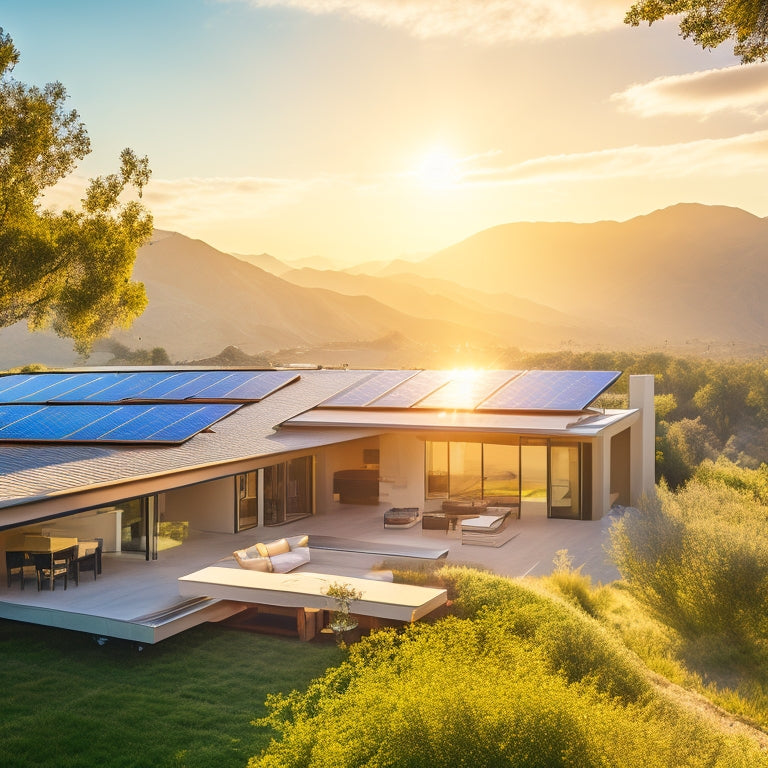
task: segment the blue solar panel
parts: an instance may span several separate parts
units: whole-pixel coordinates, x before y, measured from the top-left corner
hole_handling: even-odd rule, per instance
[[[49,397],[54,396],[62,391],[75,388],[77,383],[75,374],[64,374],[53,373],[49,374],[32,374],[18,380],[15,386],[7,389],[2,396],[2,400],[6,402],[45,402]]]
[[[163,442],[179,442],[194,434],[208,427],[229,415],[242,406],[238,405],[222,405],[206,404],[197,406],[195,410],[185,413],[177,412],[177,419],[171,423],[165,425],[160,429],[154,432],[145,439]]]
[[[370,403],[370,407],[381,408],[410,408],[450,380],[452,372],[443,370],[432,370],[428,371],[421,371],[393,389]]]
[[[101,393],[126,380],[130,374],[112,373],[100,373],[96,375],[76,374],[78,385],[70,391],[48,398],[49,402],[71,403],[88,402],[115,402],[115,400],[108,397],[102,397]]]
[[[620,372],[610,371],[529,371],[502,388],[479,405],[479,410],[551,410],[574,411],[583,410],[620,377]]]
[[[371,374],[364,379],[321,403],[320,407],[364,407],[373,401],[409,379],[419,372],[412,370],[398,370],[396,371],[384,371]]]
[[[45,377],[45,385],[35,392],[22,396],[17,396],[17,402],[32,402],[41,403],[59,400],[81,401],[82,397],[77,393],[82,386],[97,383],[102,379],[102,374],[81,373],[66,375],[54,374],[38,375],[34,377],[40,381]]]
[[[12,411],[8,414],[13,421],[0,428],[0,440],[58,441],[67,438],[72,432],[85,426],[99,417],[106,406],[63,406],[23,405],[19,404],[6,407]]]
[[[3,429],[11,427],[20,421],[44,408],[42,405],[19,405],[12,404],[0,406],[0,423]]]
[[[454,372],[450,381],[430,395],[416,404],[417,408],[434,408],[456,410],[471,410],[508,381],[519,375],[519,371],[489,370],[476,371],[470,370]]]
[[[0,402],[12,402],[14,399],[13,391],[21,384],[28,380],[32,376],[29,374],[12,374],[0,377]]]
[[[146,400],[161,399],[169,393],[188,382],[191,378],[195,378],[199,376],[200,372],[173,372],[175,373],[155,374],[136,374],[145,381],[146,385],[142,390],[125,399],[142,400]]]
[[[229,389],[225,388],[232,383],[228,380],[221,382],[221,386],[209,388],[198,394],[198,399],[216,399],[249,401],[263,399],[276,391],[300,378],[299,374],[289,371],[267,371],[241,377],[242,381]]]
[[[234,376],[234,372],[218,371],[210,371],[208,372],[183,372],[183,377],[172,380],[175,384],[172,389],[168,389],[162,394],[155,395],[158,399],[182,401],[191,398],[198,397],[200,392],[223,381],[229,380]]]
[[[14,404],[0,407],[0,441],[41,442],[83,442],[148,443],[152,442],[181,443],[238,409],[239,405],[186,404],[158,405],[46,405]]]
[[[124,400],[129,399],[139,394],[161,378],[165,379],[171,374],[165,373],[156,374],[141,372],[134,373],[116,373],[113,383],[109,383],[102,389],[94,389],[92,393],[84,397],[83,402],[118,403]]]

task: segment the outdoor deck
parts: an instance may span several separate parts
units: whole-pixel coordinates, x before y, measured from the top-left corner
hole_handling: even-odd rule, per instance
[[[9,589],[3,580],[0,586],[0,617],[87,632],[98,636],[117,637],[150,644],[202,622],[221,620],[240,608],[221,600],[190,601],[179,594],[178,578],[211,565],[236,568],[231,552],[262,540],[303,533],[379,544],[383,553],[338,551],[325,549],[311,549],[311,561],[299,570],[358,578],[396,553],[400,546],[448,550],[446,562],[485,566],[500,574],[512,576],[541,575],[550,572],[556,551],[567,548],[575,566],[599,582],[609,582],[619,577],[604,551],[610,520],[594,521],[547,520],[536,503],[528,507],[524,503],[521,518],[510,523],[520,534],[498,548],[461,544],[460,534],[441,531],[422,531],[421,526],[400,530],[383,528],[383,513],[388,506],[353,506],[274,528],[249,530],[235,535],[194,531],[182,545],[161,551],[158,560],[149,562],[134,554],[104,554],[103,572],[95,581],[89,572],[82,575],[78,587],[71,580],[67,591],[60,582],[54,591],[37,591],[34,578],[27,577],[25,590],[21,590],[17,578]]]

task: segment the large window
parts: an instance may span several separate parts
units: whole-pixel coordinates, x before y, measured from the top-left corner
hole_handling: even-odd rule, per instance
[[[492,499],[499,504],[519,504],[520,490],[520,446],[516,444],[492,444],[486,443],[427,441],[426,446],[426,498]]]
[[[313,514],[313,457],[307,456],[276,464],[237,476],[237,529],[243,530],[260,524],[260,514],[262,514],[261,524],[266,526],[277,525]]]

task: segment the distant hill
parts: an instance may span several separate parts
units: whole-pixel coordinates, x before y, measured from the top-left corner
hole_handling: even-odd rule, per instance
[[[236,257],[177,233],[158,230],[138,254],[134,276],[145,283],[150,305],[130,330],[114,333],[114,339],[132,349],[164,347],[173,361],[217,359],[230,346],[243,355],[321,364],[439,366],[451,360],[498,365],[507,347],[529,350],[647,348],[683,352],[764,353],[768,348],[768,221],[734,208],[681,204],[624,222],[570,223],[511,223],[484,230],[419,262],[396,260],[387,265],[369,263],[358,270],[296,269],[269,254]],[[0,368],[40,362],[50,365],[70,365],[76,362],[71,343],[48,334],[29,334],[22,324],[0,331]],[[88,362],[102,364],[105,356],[97,351]],[[224,358],[236,359],[231,349]]]
[[[293,268],[283,262],[267,253],[255,255],[231,254],[239,259],[255,266],[274,275],[279,276]]]
[[[511,292],[593,323],[641,329],[644,344],[684,344],[693,340],[745,344],[765,344],[768,339],[768,305],[764,299],[768,281],[768,221],[732,207],[681,204],[624,222],[601,222],[589,224],[553,223],[512,223],[485,230],[410,267],[419,277],[449,278],[475,290],[495,290],[506,285]]]

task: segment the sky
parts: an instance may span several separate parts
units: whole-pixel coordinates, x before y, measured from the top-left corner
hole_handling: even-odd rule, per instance
[[[0,24],[22,54],[12,77],[31,86],[59,80],[87,128],[93,150],[73,175],[47,194],[42,203],[54,207],[76,203],[88,178],[117,171],[119,152],[126,146],[149,158],[153,179],[143,195],[157,227],[204,240],[220,250],[242,254],[268,253],[285,261],[321,256],[337,265],[425,256],[492,226],[517,221],[621,221],[681,202],[734,206],[768,217],[768,64],[740,65],[729,44],[705,52],[680,37],[675,20],[631,28],[622,22],[630,0],[109,0],[0,0]]]

